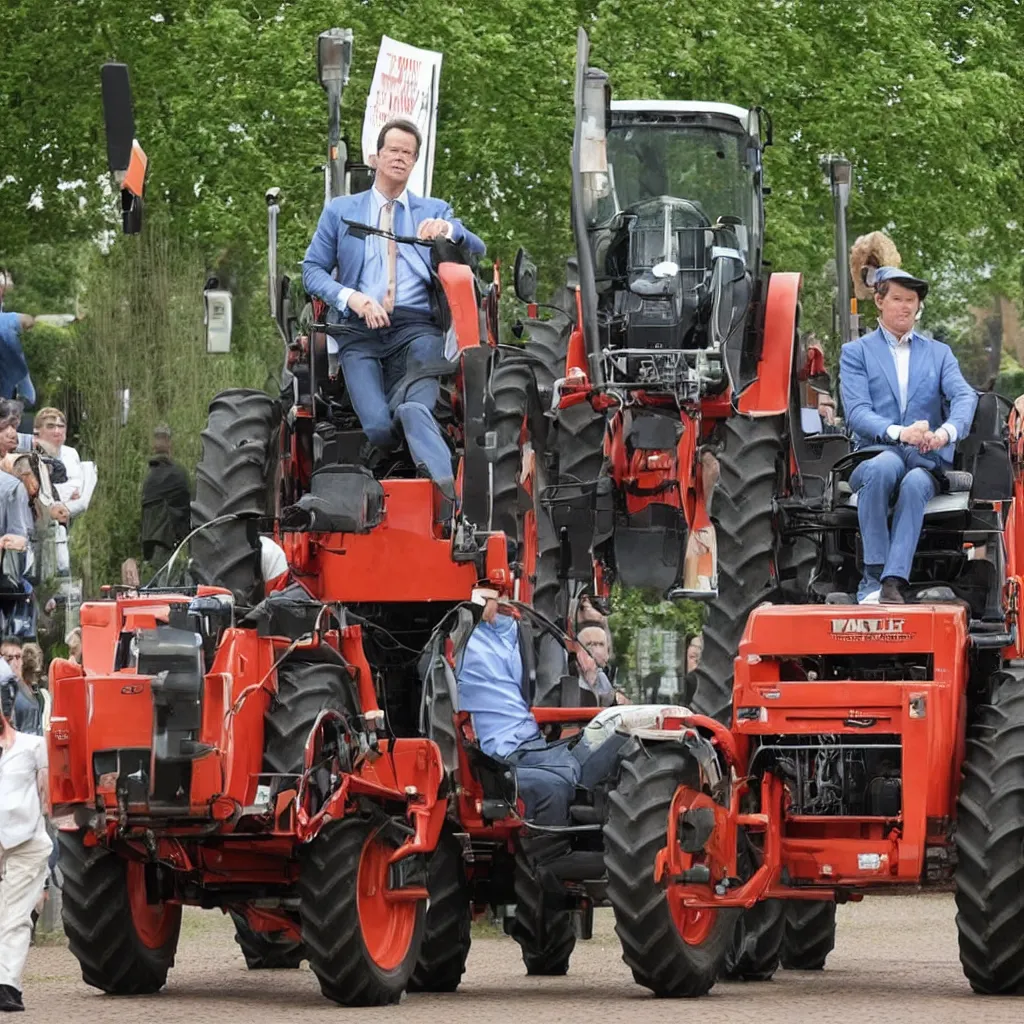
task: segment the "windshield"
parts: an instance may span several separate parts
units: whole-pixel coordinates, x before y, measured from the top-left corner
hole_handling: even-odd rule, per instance
[[[759,190],[758,169],[759,145],[736,125],[735,130],[676,122],[615,124],[607,133],[607,152],[609,171],[608,192],[592,206],[590,227],[598,227],[609,222],[617,214],[645,201],[665,196],[688,200],[697,206],[712,225],[721,217],[738,219],[737,243],[747,257],[757,248],[760,230],[759,206],[755,202]]]

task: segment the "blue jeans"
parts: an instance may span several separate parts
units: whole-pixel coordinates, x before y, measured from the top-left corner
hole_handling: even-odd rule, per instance
[[[930,470],[939,466],[938,457],[922,455],[914,447],[899,445],[885,450],[858,465],[851,476],[850,485],[858,494],[858,514],[865,566],[883,566],[879,578],[892,577],[908,580],[921,529],[926,504],[937,493],[937,484]],[[879,580],[873,579],[866,568],[858,594],[860,598],[878,588]],[[897,489],[891,531],[889,525],[889,509]]]
[[[354,317],[345,323],[346,330],[338,336],[339,358],[350,400],[368,439],[378,447],[389,449],[397,442],[396,425],[400,425],[414,462],[437,483],[450,483],[453,477],[451,453],[433,413],[441,390],[437,376],[419,379],[399,393],[398,386],[407,373],[444,363],[444,338],[429,312],[399,308],[390,313],[391,326],[373,330]]]
[[[525,805],[526,819],[538,825],[568,825],[570,821],[569,809],[578,783],[590,790],[610,775],[617,761],[619,748],[625,740],[625,736],[613,736],[594,751],[580,743],[569,749],[564,742],[547,743],[542,737],[526,742],[505,759],[514,766],[518,792]]]

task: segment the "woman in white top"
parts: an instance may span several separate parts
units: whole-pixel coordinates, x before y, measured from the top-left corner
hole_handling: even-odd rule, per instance
[[[48,765],[45,738],[16,732],[11,721],[13,693],[9,687],[0,687],[0,862],[0,1011],[24,1010],[21,981],[31,939],[31,914],[44,888],[52,842],[46,831],[44,814],[48,809]]]

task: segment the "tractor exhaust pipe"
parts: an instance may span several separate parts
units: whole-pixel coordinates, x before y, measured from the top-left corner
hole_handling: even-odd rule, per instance
[[[829,181],[833,199],[835,235],[835,255],[837,279],[837,290],[835,315],[836,319],[835,328],[842,344],[854,340],[858,335],[854,318],[855,314],[851,305],[851,284],[847,230],[847,211],[852,179],[852,169],[850,161],[840,156],[829,159]]]

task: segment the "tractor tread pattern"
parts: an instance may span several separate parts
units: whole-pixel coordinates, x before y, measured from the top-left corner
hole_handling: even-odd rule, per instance
[[[567,974],[577,938],[572,912],[545,906],[543,884],[524,855],[520,853],[516,856],[515,877],[516,909],[510,932],[520,948],[527,975],[555,977]]]
[[[1024,891],[1021,853],[1024,843],[1024,693],[1016,687],[1003,687],[996,693],[993,704],[981,706],[969,731],[957,811],[956,919],[962,968],[972,988],[980,994],[1012,994],[1024,992]]]
[[[730,720],[734,674],[733,662],[750,612],[761,603],[774,597],[777,590],[772,571],[774,546],[773,505],[779,474],[778,463],[783,454],[783,417],[751,418],[735,415],[722,421],[718,431],[723,444],[719,453],[720,477],[712,495],[711,514],[716,527],[718,551],[718,597],[709,604],[703,633],[704,649],[692,704],[693,709],[728,724]]]
[[[252,928],[244,914],[231,910],[230,914],[236,929],[235,940],[241,950],[249,970],[272,969],[294,969],[300,967],[304,954],[301,943],[280,932],[258,932]]]
[[[149,949],[138,940],[133,923],[125,871],[125,861],[101,845],[90,847],[84,845],[81,833],[60,831],[59,836],[61,868],[64,876],[62,910],[62,921],[70,950],[79,962],[84,982],[109,994],[130,996],[157,993],[166,983],[168,971],[173,966],[180,927],[180,907],[178,924],[165,946],[158,950]]]
[[[658,851],[665,847],[669,808],[677,787],[686,780],[696,783],[697,767],[689,754],[676,746],[662,745],[640,749],[623,760],[618,787],[609,794],[609,812],[604,828],[605,860],[608,873],[608,896],[614,911],[616,932],[622,945],[624,962],[631,968],[635,980],[660,997],[698,997],[708,992],[718,977],[729,950],[738,915],[736,911],[720,911],[705,942],[699,946],[686,944],[678,932],[664,889],[654,882],[654,863]]]
[[[782,966],[788,970],[816,971],[823,970],[828,956],[835,944],[836,924],[836,904],[830,901],[787,900],[786,905],[786,923],[781,962]]]
[[[272,468],[275,463],[280,404],[264,392],[251,389],[232,389],[220,393],[211,401],[207,427],[202,433],[202,454],[196,469],[196,495],[190,509],[193,529],[224,515],[253,513],[264,517],[270,512]],[[192,573],[200,583],[225,587],[231,590],[239,604],[248,606],[258,600],[260,586],[259,547],[254,543],[251,525],[244,520],[235,520],[202,531],[191,539]]]
[[[416,930],[407,955],[395,969],[384,971],[369,956],[363,942],[356,883],[363,847],[374,826],[359,818],[345,818],[327,824],[313,841],[302,848],[299,888],[303,940],[309,962],[325,997],[342,1005],[367,1007],[395,1004],[400,1000],[416,962],[423,925],[423,902],[419,902]]]
[[[772,899],[760,902],[741,913],[722,975],[726,980],[751,981],[768,981],[774,975],[779,966],[786,925],[786,902]]]
[[[424,937],[419,959],[408,984],[409,992],[455,992],[464,974],[471,941],[472,908],[471,897],[465,872],[461,845],[450,829],[446,827],[428,864],[428,887],[430,901],[425,920]]]

